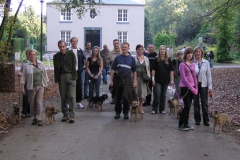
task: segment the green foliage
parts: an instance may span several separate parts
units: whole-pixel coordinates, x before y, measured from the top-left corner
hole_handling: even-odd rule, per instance
[[[57,6],[57,9],[62,10],[62,9],[69,10],[73,9],[77,14],[78,18],[80,19],[84,16],[86,12],[93,10],[95,10],[97,15],[99,12],[98,8],[97,10],[97,5],[105,4],[101,1],[103,0],[53,0],[53,4]]]
[[[26,47],[25,46],[25,40],[22,38],[13,38],[11,41],[12,45],[12,49],[13,53],[15,52],[19,52],[19,51],[23,52],[24,51]]]
[[[176,35],[172,34],[169,35],[160,33],[159,31],[156,36],[154,38],[154,43],[157,49],[160,45],[162,45],[169,46],[175,44]]]
[[[233,56],[231,55],[230,50],[231,46],[230,45],[233,38],[233,28],[232,30],[233,17],[232,13],[233,13],[231,9],[228,8],[223,11],[218,13],[222,15],[215,23],[218,30],[217,39],[217,47],[218,49],[216,53],[217,57],[217,62],[229,62],[233,60]]]
[[[144,47],[147,48],[147,47],[150,43],[154,43],[152,41],[152,37],[150,31],[150,24],[148,11],[145,9],[145,15],[144,19],[145,17],[144,22],[145,20],[144,25]]]

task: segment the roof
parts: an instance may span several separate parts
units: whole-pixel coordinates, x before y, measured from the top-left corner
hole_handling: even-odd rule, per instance
[[[114,4],[118,5],[120,4],[123,5],[121,4],[130,5],[145,5],[145,4],[144,0],[102,0],[103,3],[108,4]]]
[[[145,0],[102,0],[103,5],[104,4],[115,5],[145,5]],[[51,3],[53,2],[48,2]]]

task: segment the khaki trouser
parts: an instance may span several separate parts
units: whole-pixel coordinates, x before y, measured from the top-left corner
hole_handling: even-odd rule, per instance
[[[74,117],[75,113],[74,112],[76,105],[76,80],[73,79],[71,74],[60,74],[59,87],[60,94],[61,98],[61,107],[63,115],[66,116]],[[68,109],[66,105],[68,101],[69,107]]]
[[[36,86],[32,88],[34,89],[32,90],[28,90],[30,105],[30,107],[31,115],[35,116],[37,115],[41,115],[42,113],[42,107],[43,109],[42,104],[43,100],[44,88],[43,86]]]

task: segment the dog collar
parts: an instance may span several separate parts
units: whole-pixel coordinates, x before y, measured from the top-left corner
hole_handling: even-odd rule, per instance
[[[220,116],[219,114],[219,116],[214,119],[218,119]]]

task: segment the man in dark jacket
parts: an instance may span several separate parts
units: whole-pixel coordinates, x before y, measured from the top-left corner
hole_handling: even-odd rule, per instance
[[[157,56],[157,52],[156,54],[154,46],[153,44],[149,44],[148,47],[148,49],[149,53],[145,56],[148,57],[150,65],[150,73],[152,73],[152,63],[156,56]],[[150,105],[151,101],[151,95],[147,95],[149,96],[146,96],[145,103],[144,101],[143,106],[147,106]],[[148,85],[152,93],[152,83],[148,83]]]
[[[116,99],[115,106],[115,113],[116,111],[115,119],[119,119],[120,117],[121,112],[123,111],[124,117],[124,119],[128,119],[129,105],[133,99],[132,88],[137,86],[136,67],[136,63],[134,58],[130,55],[128,51],[129,49],[129,43],[125,42],[124,41],[121,45],[122,53],[115,58],[111,67],[111,77],[110,86],[114,86],[115,96],[115,101]],[[132,77],[133,74],[133,79]]]
[[[60,50],[60,52],[56,53],[53,58],[54,66],[54,73],[55,83],[58,83],[59,87],[60,94],[61,100],[61,107],[63,115],[62,122],[69,120],[69,115],[70,117],[70,123],[74,123],[74,115],[75,115],[74,111],[76,104],[76,81],[77,77],[76,64],[76,60],[75,56],[73,52],[69,50],[67,52],[66,47],[66,42],[61,40],[59,41],[58,42],[58,46]],[[66,105],[68,101],[69,105],[69,109]]]
[[[76,96],[77,108],[83,109],[85,107],[81,104],[82,96],[82,79],[81,74],[83,70],[84,62],[84,58],[85,60],[82,49],[77,47],[78,41],[79,40],[75,37],[73,37],[70,39],[71,45],[67,50],[71,50],[75,54],[76,60],[76,67],[78,78],[76,81]]]

